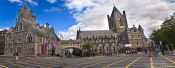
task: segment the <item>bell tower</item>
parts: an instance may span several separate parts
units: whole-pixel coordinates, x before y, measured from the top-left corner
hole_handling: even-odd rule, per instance
[[[126,31],[128,27],[126,15],[125,11],[123,11],[123,15],[114,5],[111,15],[112,16],[107,15],[109,27],[109,30],[111,30],[117,33],[120,33]]]

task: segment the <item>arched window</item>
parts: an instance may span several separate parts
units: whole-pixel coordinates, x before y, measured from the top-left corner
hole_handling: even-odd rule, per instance
[[[32,37],[30,33],[29,33],[27,37],[27,42],[30,42],[28,43],[32,42]]]
[[[139,45],[139,42],[137,40],[137,45]]]
[[[100,52],[101,53],[102,53],[102,49],[101,46],[99,50]]]
[[[22,30],[23,29],[22,24],[21,22],[20,24],[20,30]]]
[[[113,52],[115,52],[115,47],[113,47]]]
[[[123,26],[123,21],[122,23],[121,17],[119,20],[120,26]]]
[[[13,50],[11,49],[13,48],[10,48],[10,52],[11,54]]]
[[[21,48],[19,46],[17,49],[17,53],[21,53]]]

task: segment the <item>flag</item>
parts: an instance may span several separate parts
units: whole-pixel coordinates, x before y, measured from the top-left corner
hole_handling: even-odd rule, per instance
[[[49,44],[47,43],[45,43],[45,52],[49,51],[48,50],[48,48]]]
[[[44,42],[41,46],[42,53],[46,52],[45,51],[45,44]]]

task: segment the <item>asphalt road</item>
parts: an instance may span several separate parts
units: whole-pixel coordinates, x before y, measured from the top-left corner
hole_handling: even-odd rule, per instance
[[[150,57],[146,55],[142,54],[134,54],[136,55],[131,55],[113,56],[101,56],[91,57],[67,58],[49,57],[19,57],[19,61],[15,61],[15,57],[4,56],[0,56],[0,68],[175,68],[175,56],[164,56]]]

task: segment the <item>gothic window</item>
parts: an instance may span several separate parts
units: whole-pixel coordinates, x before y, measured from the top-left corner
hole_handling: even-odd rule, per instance
[[[20,47],[17,48],[17,53],[21,53],[22,52]]]
[[[122,23],[121,17],[119,20],[120,26],[123,26],[123,21]]]
[[[139,42],[137,40],[137,45],[139,45]]]
[[[133,40],[134,38],[134,36],[132,35]]]
[[[10,53],[12,53],[12,48],[10,48]]]
[[[19,26],[20,30],[22,30],[23,26],[22,28],[22,23],[20,23],[20,28]]]
[[[30,33],[29,33],[27,38],[27,42],[30,42],[28,43],[32,42],[32,37]]]
[[[107,46],[106,51],[107,49],[107,54],[109,52],[109,48]]]
[[[100,52],[101,53],[102,53],[102,49],[101,46],[99,50]]]
[[[113,51],[115,52],[115,47],[113,47]]]
[[[140,39],[140,35],[138,35],[139,40]]]

